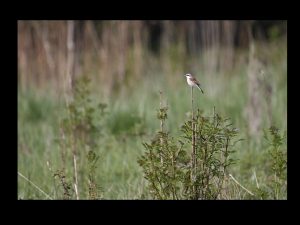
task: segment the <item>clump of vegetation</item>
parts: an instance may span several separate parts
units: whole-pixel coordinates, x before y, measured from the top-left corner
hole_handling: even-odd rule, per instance
[[[181,129],[183,134],[181,138],[174,139],[170,134],[162,129],[167,118],[167,108],[161,106],[156,117],[160,120],[161,130],[155,136],[150,143],[143,143],[146,150],[144,155],[137,161],[143,169],[145,176],[149,184],[148,188],[154,199],[213,199],[222,198],[221,194],[224,184],[224,178],[226,175],[228,167],[234,163],[234,160],[230,157],[234,151],[233,147],[236,142],[237,130],[230,124],[228,119],[222,119],[219,115],[214,113],[213,117],[204,117],[198,109],[195,117],[185,122]],[[190,152],[193,136],[195,134],[195,151]]]
[[[285,148],[283,148],[283,145],[286,138],[286,134],[281,135],[279,129],[273,126],[269,128],[269,132],[271,137],[265,136],[270,145],[269,152],[270,157],[271,155],[272,161],[272,166],[274,187],[274,198],[278,198],[278,196],[279,186],[283,186],[285,184],[287,177],[287,152]]]
[[[61,136],[62,136],[60,144],[63,168],[67,168],[67,159],[71,159],[73,171],[72,172],[63,170],[63,173],[72,174],[73,176],[73,187],[76,199],[83,198],[97,199],[100,195],[99,194],[100,187],[96,183],[95,170],[98,159],[97,153],[99,149],[97,142],[97,140],[101,134],[101,125],[99,122],[105,113],[106,104],[100,103],[97,109],[90,99],[90,90],[89,85],[90,81],[88,77],[84,77],[76,80],[74,90],[74,97],[72,102],[67,105],[67,116],[62,120],[61,127]],[[84,198],[81,193],[85,193],[85,186],[84,184],[86,175],[88,178],[88,184],[86,185],[88,188],[88,195]],[[71,195],[67,191],[66,185],[62,181],[62,185],[66,196],[71,199]],[[63,176],[59,176],[61,181],[65,175]],[[78,162],[78,158],[80,158],[80,165]],[[88,174],[84,173],[88,170]],[[81,190],[78,189],[80,185]]]
[[[63,199],[66,200],[71,199],[73,192],[74,194],[74,189],[72,187],[71,182],[67,182],[66,180],[66,176],[65,175],[64,170],[59,170],[55,173],[54,174],[54,178],[58,177],[59,180],[63,189]]]
[[[96,164],[99,158],[94,151],[89,151],[87,158],[88,157],[89,172],[88,177],[89,195],[89,199],[95,200],[100,198],[101,191],[101,187],[97,185],[96,180],[95,171],[97,167]]]
[[[184,152],[181,145],[176,145],[174,139],[170,137],[168,133],[162,132],[158,132],[154,139],[152,140],[150,144],[146,143],[143,144],[146,149],[146,153],[138,160],[139,164],[143,167],[145,176],[149,183],[149,190],[154,199],[181,199],[180,191],[182,186],[181,181],[184,174],[179,164],[184,162]]]
[[[157,117],[160,121],[160,131],[156,134],[151,143],[142,143],[146,149],[145,153],[138,161],[139,165],[143,168],[145,176],[149,183],[149,190],[154,199],[181,199],[180,190],[182,189],[182,185],[181,181],[184,175],[182,170],[180,164],[184,165],[186,157],[185,156],[185,152],[182,147],[183,147],[183,143],[176,143],[169,133],[164,130],[164,123],[167,118],[167,112],[168,108],[161,105],[157,113]]]
[[[286,133],[281,134],[279,129],[275,126],[271,126],[268,131],[264,133],[264,137],[268,144],[268,153],[267,155],[270,160],[271,158],[271,163],[269,165],[270,169],[269,171],[271,172],[269,176],[270,178],[265,187],[259,188],[256,190],[261,199],[286,199],[287,191],[287,149],[283,146],[285,146],[286,137]]]
[[[185,194],[188,199],[214,199],[221,198],[221,192],[223,188],[225,177],[227,174],[229,166],[233,164],[236,161],[231,157],[234,152],[234,146],[238,140],[236,139],[238,134],[237,129],[233,127],[229,120],[230,119],[224,119],[219,115],[215,113],[212,117],[204,117],[198,109],[193,123],[195,124],[195,156],[190,157],[196,161],[186,167],[188,171],[185,178]],[[186,143],[190,146],[193,134],[192,125],[192,120],[188,120],[182,127],[183,137]]]

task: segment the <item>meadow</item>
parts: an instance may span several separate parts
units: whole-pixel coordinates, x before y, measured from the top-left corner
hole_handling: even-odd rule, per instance
[[[99,158],[96,164],[94,179],[100,190],[100,199],[152,199],[147,187],[147,182],[144,178],[143,171],[137,161],[145,152],[143,142],[149,142],[160,128],[160,124],[157,118],[157,111],[160,107],[160,99],[159,90],[163,93],[163,104],[168,106],[168,117],[165,122],[166,130],[173,136],[181,136],[180,128],[188,118],[191,112],[190,89],[186,83],[184,74],[192,71],[177,72],[171,75],[161,70],[149,69],[148,73],[141,79],[134,80],[130,89],[125,84],[109,96],[103,91],[105,83],[93,80],[93,75],[88,76],[92,80],[89,95],[91,99],[89,103],[97,108],[92,122],[98,127],[98,133],[93,139],[97,146],[94,151]],[[287,57],[286,40],[264,44],[257,44],[258,54],[263,54],[269,59],[268,64],[264,66],[264,81],[272,88],[271,97],[264,93],[264,82],[259,88],[259,98],[261,110],[261,120],[260,129],[256,136],[249,133],[250,122],[247,116],[247,106],[250,100],[248,73],[249,69],[247,61],[248,52],[244,50],[235,52],[240,56],[241,60],[233,70],[224,74],[222,70],[212,73],[202,70],[201,63],[193,68],[194,75],[201,81],[204,95],[198,90],[194,90],[195,98],[195,108],[202,110],[204,115],[211,116],[215,107],[216,112],[225,117],[230,119],[234,127],[238,128],[238,137],[244,140],[237,142],[233,156],[237,162],[229,167],[229,172],[241,185],[254,194],[250,194],[231,179],[226,180],[228,190],[226,199],[287,199],[287,180],[282,183],[279,191],[274,194],[272,187],[272,159],[269,153],[270,146],[264,136],[271,126],[276,126],[284,139],[281,149],[286,153],[287,149],[286,133],[287,129]],[[62,143],[61,121],[68,117],[64,95],[56,93],[51,87],[42,89],[29,88],[25,90],[18,88],[18,171],[53,199],[63,199],[63,188],[59,178],[53,174],[65,167],[66,182],[73,183],[72,155],[66,154],[64,167],[62,161]],[[86,152],[82,152],[78,160],[78,190],[80,199],[88,199],[88,169]],[[40,191],[21,176],[18,176],[18,199],[47,199],[46,195]],[[100,103],[108,105],[102,112],[96,106]],[[74,193],[71,199],[76,199]]]

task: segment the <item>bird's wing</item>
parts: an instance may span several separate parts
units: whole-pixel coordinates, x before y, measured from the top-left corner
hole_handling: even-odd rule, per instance
[[[200,85],[199,81],[196,80],[196,78],[192,77],[189,79],[196,84],[199,85]]]

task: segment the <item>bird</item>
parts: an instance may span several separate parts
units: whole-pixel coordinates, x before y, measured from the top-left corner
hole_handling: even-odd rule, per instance
[[[188,85],[192,87],[195,86],[197,86],[204,95],[204,92],[200,86],[200,82],[194,77],[190,74],[189,73],[184,75],[185,77],[186,75]]]

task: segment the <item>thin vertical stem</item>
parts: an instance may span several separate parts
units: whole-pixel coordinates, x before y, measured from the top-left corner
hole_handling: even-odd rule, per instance
[[[195,140],[195,131],[194,114],[194,110],[193,93],[193,87],[191,87],[191,95],[192,111],[192,158],[191,156],[192,160],[192,168],[191,172],[192,184],[194,179],[194,176],[196,176],[195,172],[196,166],[196,157]],[[193,189],[195,195],[196,193],[195,186],[193,184]]]
[[[153,179],[152,182],[151,180],[152,186],[155,190],[156,191],[156,195],[160,197],[159,198],[160,200],[164,199],[164,196],[161,195],[164,195],[163,187],[162,186],[158,176],[157,175],[156,171],[154,167],[153,158],[153,154],[150,148],[150,159],[152,170],[156,179],[157,180],[159,185],[160,185],[160,189],[162,193],[160,194],[159,188],[156,185]]]
[[[76,196],[76,199],[79,200],[78,185],[78,181],[77,164],[76,156],[77,154],[77,144],[75,136],[75,128],[74,124],[72,124],[72,128],[73,132],[71,134],[71,146],[73,158],[73,163],[74,175],[73,173],[74,188]]]
[[[275,200],[278,200],[278,186],[277,175],[275,171],[275,178],[274,176],[275,186],[275,196],[274,194]]]
[[[193,98],[193,87],[191,87],[191,93],[192,109],[192,168],[194,168],[195,164],[194,166],[195,160],[195,136],[194,121],[194,113]]]
[[[213,115],[214,125],[215,127],[215,120],[216,122],[215,118],[216,120],[215,113],[215,105],[213,108]]]
[[[162,91],[160,91],[160,109],[162,109]],[[163,132],[163,121],[161,118],[160,123],[161,132]]]
[[[172,156],[171,160],[173,172],[173,178],[175,181],[175,168],[174,157],[174,153],[172,150]],[[172,192],[173,200],[177,200],[176,199],[175,195],[176,197],[176,191],[174,185],[172,185],[173,187],[172,188]]]
[[[164,128],[163,125],[164,125],[163,123],[163,119],[160,119],[160,125],[161,131],[161,135],[163,135]],[[160,91],[160,110],[162,110],[162,91]],[[160,139],[161,147],[161,151],[162,153],[163,148],[162,150],[163,146],[163,138]],[[163,158],[161,153],[160,153],[161,163],[162,165],[163,163]]]
[[[78,185],[78,180],[77,171],[77,167],[76,156],[74,152],[73,154],[73,158],[74,170],[74,174],[75,180],[74,187],[77,201],[78,199],[79,201],[78,187],[77,189]]]

